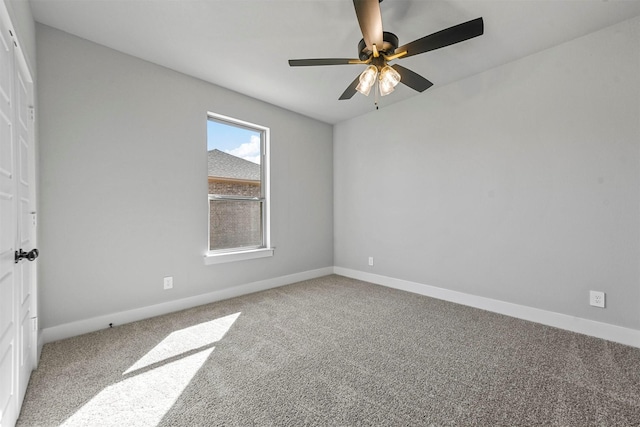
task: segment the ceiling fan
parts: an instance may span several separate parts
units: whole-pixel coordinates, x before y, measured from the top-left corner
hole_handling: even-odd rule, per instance
[[[353,0],[356,14],[363,37],[358,46],[358,59],[335,58],[315,59],[295,59],[289,60],[289,65],[293,67],[300,66],[310,66],[364,64],[368,66],[347,88],[338,99],[343,100],[350,99],[357,91],[367,96],[373,86],[376,91],[376,100],[378,92],[383,96],[391,93],[399,82],[421,93],[433,85],[433,83],[416,73],[397,64],[389,65],[391,61],[416,55],[464,41],[482,35],[484,30],[483,19],[479,18],[439,31],[398,47],[399,40],[395,34],[383,31],[381,13],[379,3],[383,0]]]

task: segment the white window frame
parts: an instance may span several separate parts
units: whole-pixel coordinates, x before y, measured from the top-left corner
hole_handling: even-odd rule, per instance
[[[245,247],[229,249],[211,250],[207,249],[204,258],[205,265],[209,265],[244,260],[268,257],[273,256],[275,248],[271,247],[270,217],[270,129],[267,127],[248,122],[211,112],[207,112],[207,121],[212,120],[258,132],[260,133],[261,139],[261,183],[262,217],[263,245],[259,247]],[[207,217],[208,228],[207,239],[207,248],[209,248],[210,242],[210,213]],[[209,214],[210,204],[210,200],[221,198],[209,195],[207,203],[208,205],[207,211]],[[244,199],[243,197],[237,196],[223,199],[236,200]],[[260,200],[255,198],[251,198],[247,200]]]

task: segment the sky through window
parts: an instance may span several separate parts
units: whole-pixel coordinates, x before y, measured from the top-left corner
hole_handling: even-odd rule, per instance
[[[208,151],[216,149],[258,164],[260,163],[260,133],[258,132],[219,122],[212,120],[207,120],[207,143]]]

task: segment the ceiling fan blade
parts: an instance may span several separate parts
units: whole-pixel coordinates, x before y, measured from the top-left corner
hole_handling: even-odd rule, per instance
[[[322,59],[293,59],[288,61],[290,66],[312,66],[335,65],[358,64],[364,63],[358,59],[336,58],[324,58]]]
[[[359,83],[359,81],[360,75],[358,75],[355,80],[351,83],[339,98],[339,100],[347,100],[353,97],[356,92],[356,88]]]
[[[367,47],[372,52],[374,43],[380,51],[383,46],[383,31],[381,14],[379,0],[353,0],[356,14],[363,37]]]
[[[451,45],[460,42],[482,35],[484,30],[483,19],[478,18],[473,20],[451,27],[421,38],[397,48],[394,52],[399,53],[405,51],[408,53],[401,58],[408,57]]]
[[[408,69],[397,64],[394,64],[390,66],[400,74],[401,78],[400,82],[413,89],[419,92],[423,92],[424,91],[433,85],[433,83],[416,73]]]

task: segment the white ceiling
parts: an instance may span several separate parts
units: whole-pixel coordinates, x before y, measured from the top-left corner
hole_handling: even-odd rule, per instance
[[[363,69],[364,65],[349,65],[290,68],[286,60],[305,58],[357,58],[357,44],[362,37],[351,0],[29,0],[36,21],[120,51],[328,123],[336,123],[374,110],[373,94],[366,98],[358,93],[349,101],[339,101],[338,97]],[[451,46],[397,62],[433,81],[435,88],[562,43],[640,14],[640,0],[383,0],[381,7],[384,30],[395,33],[403,44],[448,27],[483,16],[485,35]],[[381,108],[412,96],[428,96],[432,88],[420,94],[400,84],[395,92],[381,99]]]

